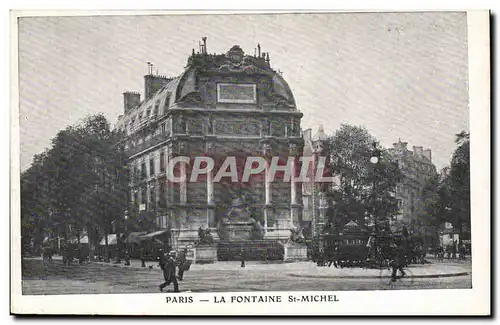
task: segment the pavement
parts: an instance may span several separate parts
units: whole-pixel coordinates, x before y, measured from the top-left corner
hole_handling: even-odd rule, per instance
[[[264,291],[332,291],[355,290],[388,290],[472,288],[471,263],[443,263],[408,267],[414,276],[431,276],[426,278],[418,277],[413,280],[389,286],[383,281],[379,270],[354,268],[336,269],[332,267],[317,267],[313,262],[283,263],[264,263],[249,261],[243,269],[238,262],[218,262],[211,264],[193,264],[190,270],[184,274],[184,281],[179,282],[181,291],[196,292],[241,292]],[[22,294],[34,295],[143,293],[160,293],[158,286],[163,280],[162,270],[158,268],[154,262],[147,262],[148,267],[142,269],[138,260],[132,260],[130,267],[119,264],[96,262],[80,265],[74,263],[66,267],[58,257],[51,263],[44,263],[39,259],[23,259]],[[455,276],[451,274],[468,274]]]
[[[346,279],[353,278],[380,278],[380,269],[358,268],[335,268],[334,266],[328,267],[318,267],[314,262],[274,262],[246,261],[244,269],[240,266],[240,262],[236,261],[218,261],[214,263],[204,264],[191,264],[190,271],[212,272],[221,271],[232,271],[236,269],[242,272],[263,272],[272,273],[276,272],[285,275],[301,278],[342,278]],[[437,278],[470,275],[472,271],[471,263],[470,259],[465,261],[450,260],[438,261],[432,258],[427,258],[431,263],[411,265],[406,268],[409,277],[418,278]],[[137,259],[131,259],[129,266],[124,265],[124,259],[119,265],[113,262],[105,263],[107,262],[92,261],[91,263],[97,265],[134,269],[159,269],[158,263],[153,261],[146,261],[146,267],[141,267],[141,261]]]

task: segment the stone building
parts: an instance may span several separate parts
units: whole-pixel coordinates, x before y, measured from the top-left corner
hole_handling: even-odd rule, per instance
[[[248,217],[257,222],[263,231],[265,239],[284,240],[290,237],[290,228],[299,225],[302,211],[299,184],[295,182],[270,182],[265,176],[250,178],[248,182],[215,181],[212,172],[195,182],[190,181],[191,166],[178,163],[174,172],[185,179],[181,182],[173,182],[167,178],[167,166],[175,157],[184,156],[190,157],[192,162],[195,157],[208,156],[213,158],[217,167],[227,156],[236,157],[239,174],[241,169],[240,159],[250,156],[261,156],[269,160],[273,155],[285,160],[290,156],[299,156],[303,146],[300,127],[302,113],[298,111],[291,89],[281,75],[271,67],[269,53],[262,53],[259,45],[255,55],[246,55],[238,45],[233,46],[226,54],[208,54],[205,37],[198,52],[190,54],[184,73],[174,78],[156,75],[151,70],[145,77],[144,99],[138,92],[124,92],[124,113],[119,119],[116,127],[126,133],[128,163],[132,174],[130,187],[131,213],[145,211],[157,221],[153,228],[168,230],[172,247],[183,247],[198,240],[198,228],[210,229],[217,242],[222,225],[238,225],[249,220],[232,219],[231,209],[236,207],[248,212]]]
[[[427,180],[428,179],[437,175],[436,167],[432,162],[432,155],[430,149],[424,149],[420,146],[413,146],[413,152],[407,148],[408,143],[400,140],[393,144],[393,148],[387,149],[393,160],[397,161],[403,175],[402,181],[397,185],[395,195],[398,201],[398,205],[400,213],[397,217],[398,220],[408,223],[415,220],[415,211],[421,199],[421,194]]]
[[[315,176],[319,158],[328,156],[328,137],[322,125],[320,125],[317,132],[313,134],[311,129],[303,130],[304,145],[303,156],[312,158],[312,162],[309,169],[308,176],[309,182],[302,182],[302,196],[303,210],[302,227],[309,229],[308,234],[313,237],[319,234],[327,223],[332,213],[334,203],[331,197],[327,196],[327,193],[331,193],[339,181],[331,183],[323,183],[317,182]],[[327,167],[323,171],[325,176],[330,176]]]

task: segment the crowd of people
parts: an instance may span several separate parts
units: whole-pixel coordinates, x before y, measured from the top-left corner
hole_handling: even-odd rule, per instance
[[[446,258],[449,260],[451,259],[466,260],[466,256],[471,254],[468,247],[463,243],[458,243],[455,241],[446,245],[442,245],[437,247],[434,253],[435,257],[436,258],[441,261]]]

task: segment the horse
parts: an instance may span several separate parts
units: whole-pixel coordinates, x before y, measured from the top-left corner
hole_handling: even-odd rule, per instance
[[[42,257],[43,261],[48,261],[50,263],[52,262],[52,258],[54,253],[52,248],[48,246],[42,248]]]

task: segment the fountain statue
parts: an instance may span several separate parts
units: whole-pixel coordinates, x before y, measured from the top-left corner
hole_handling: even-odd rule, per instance
[[[226,217],[223,218],[219,223],[219,236],[221,240],[234,241],[246,241],[261,238],[260,232],[263,232],[259,223],[253,218],[248,206],[246,206],[241,198],[235,198],[233,201]]]

